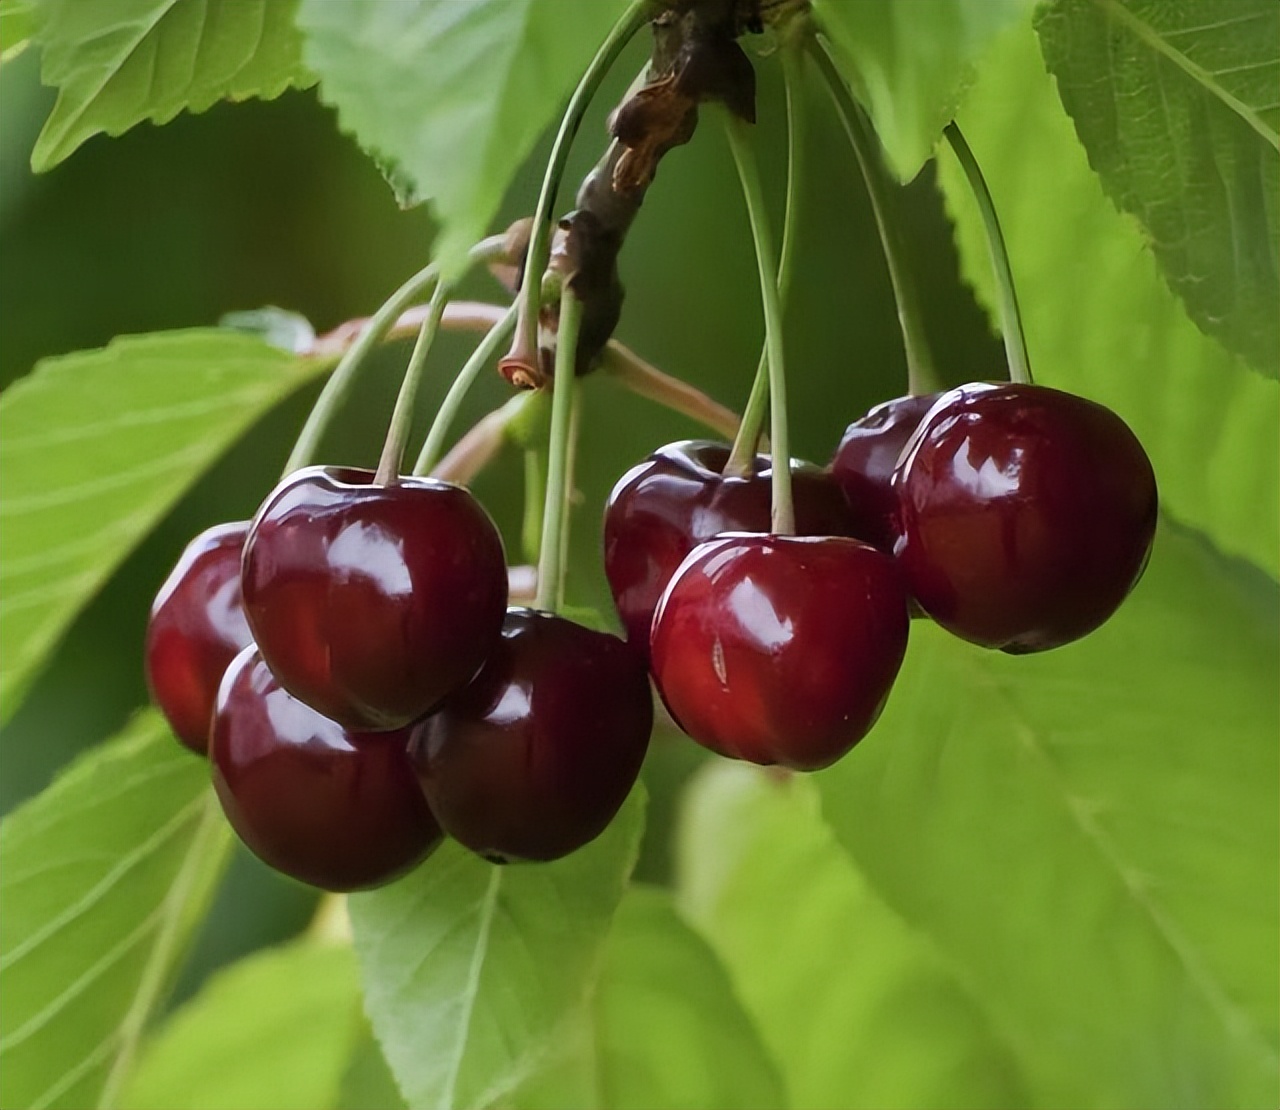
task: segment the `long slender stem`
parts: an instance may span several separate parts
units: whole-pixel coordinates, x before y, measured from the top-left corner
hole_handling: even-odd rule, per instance
[[[565,506],[561,523],[561,556],[556,587],[557,605],[562,605],[566,595],[566,587],[571,517],[583,399],[583,390],[581,381],[575,378],[572,382],[572,398],[565,467]]]
[[[472,353],[454,380],[440,406],[413,469],[415,475],[424,475],[434,467],[441,454],[450,427],[466,395],[481,371],[493,357],[513,326],[517,315],[517,309],[513,305],[491,328]]]
[[[868,192],[892,283],[906,354],[909,391],[913,394],[933,392],[939,388],[939,382],[924,328],[920,305],[905,248],[901,238],[892,182],[885,167],[878,140],[862,109],[855,102],[825,47],[816,40],[810,39],[810,48],[859,164]]]
[[[634,394],[655,402],[703,425],[730,440],[734,438],[741,423],[737,414],[695,387],[658,369],[615,340],[610,340],[605,349],[600,370]]]
[[[785,305],[791,284],[794,252],[797,200],[802,182],[803,114],[799,107],[801,54],[789,43],[783,46],[782,56],[787,127],[787,179],[781,248],[777,284],[780,302]],[[762,350],[748,401],[723,473],[730,475],[744,475],[751,472],[759,441],[769,394],[767,346]]]
[[[1029,384],[1032,380],[1024,331],[1007,248],[989,188],[969,145],[954,121],[945,128],[945,133],[968,181],[983,222],[995,277],[1001,326],[1011,381]]]
[[[561,522],[568,509],[570,477],[568,470],[575,373],[575,357],[582,314],[582,303],[567,283],[562,292],[553,384],[551,425],[546,489],[538,566],[538,584],[537,607],[556,613],[562,604],[560,593],[566,534]]]
[[[541,295],[542,277],[549,260],[552,212],[564,173],[570,148],[593,96],[614,62],[635,33],[649,20],[650,0],[634,0],[614,26],[592,60],[570,99],[553,144],[536,207],[520,290],[517,296],[520,312],[514,344],[508,358],[537,366],[537,325]]]
[[[321,392],[284,467],[284,475],[312,463],[322,439],[336,413],[343,407],[368,356],[391,329],[403,312],[422,298],[437,283],[439,267],[434,262],[415,274],[399,287],[364,325],[355,341],[346,350]],[[479,242],[470,252],[470,261],[474,263],[498,256],[505,250],[505,237],[493,236]]]
[[[764,314],[770,393],[772,476],[772,500],[771,529],[774,534],[789,535],[796,531],[792,499],[781,305],[777,285],[777,267],[756,160],[745,133],[745,125],[735,118],[726,117],[728,138],[740,178],[754,241]]]
[[[398,394],[374,480],[374,485],[386,485],[398,479],[405,448],[411,428],[416,401],[427,357],[436,336],[451,287],[441,281],[436,288],[429,306],[429,310],[418,335]]]

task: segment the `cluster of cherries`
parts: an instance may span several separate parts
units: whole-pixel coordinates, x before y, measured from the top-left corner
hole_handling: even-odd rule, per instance
[[[726,473],[727,447],[701,442],[670,444],[624,475],[611,494],[604,523],[605,567],[627,640],[542,611],[508,607],[504,546],[491,519],[465,488],[409,476],[378,486],[368,471],[312,467],[286,477],[251,521],[219,526],[195,538],[155,599],[148,632],[146,668],[152,695],[185,745],[210,757],[217,793],[235,830],[254,852],[278,870],[322,888],[347,891],[386,883],[419,864],[447,834],[492,861],[555,859],[594,839],[612,820],[638,776],[654,720],[646,667],[672,717],[693,739],[726,756],[806,770],[827,766],[850,750],[876,722],[905,655],[910,615],[923,613],[965,640],[1015,653],[1049,649],[1081,637],[1110,617],[1143,572],[1154,533],[1157,496],[1151,465],[1132,431],[1109,409],[1038,385],[972,384],[940,395],[910,396],[883,404],[850,426],[829,468],[791,463],[796,535],[770,534],[771,462],[758,455],[746,474]]]

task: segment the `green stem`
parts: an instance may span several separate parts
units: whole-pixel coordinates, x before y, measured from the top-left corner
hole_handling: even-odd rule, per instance
[[[561,558],[556,586],[557,604],[562,605],[566,595],[566,587],[572,506],[583,398],[582,382],[575,377],[572,384],[572,400],[565,467],[566,475],[565,507],[561,523]]]
[[[780,535],[789,535],[795,532],[794,510],[792,501],[781,305],[776,280],[777,268],[757,165],[742,122],[726,116],[728,138],[740,179],[749,217],[755,248],[765,324],[771,422],[772,488],[771,532]]]
[[[789,41],[782,50],[788,144],[787,149],[787,177],[782,240],[777,285],[780,302],[785,304],[789,293],[793,269],[797,199],[802,181],[803,113],[798,106],[802,56]],[[768,402],[769,389],[767,345],[761,353],[751,392],[723,473],[729,475],[745,475],[751,473]]]
[[[516,320],[517,310],[513,304],[498,322],[491,327],[461,369],[449,389],[438,410],[413,469],[415,476],[429,473],[439,459],[451,425],[469,390],[482,370],[495,355],[501,343],[510,332]]]
[[[321,392],[283,469],[286,475],[313,462],[322,439],[336,413],[343,407],[369,354],[390,331],[402,313],[420,300],[437,283],[439,267],[434,262],[407,279],[365,324],[353,344],[345,351]],[[505,237],[495,236],[481,241],[470,252],[470,262],[477,262],[500,256],[505,250]]]
[[[587,68],[572,96],[560,124],[547,165],[532,225],[521,285],[516,299],[520,307],[517,331],[509,359],[536,367],[537,353],[537,325],[540,305],[542,277],[549,260],[552,229],[552,212],[565,170],[571,145],[593,96],[614,62],[637,31],[649,21],[650,0],[634,0],[614,26]]]
[[[1021,383],[1030,383],[1032,379],[1024,332],[1006,244],[988,186],[970,147],[954,121],[945,127],[945,133],[967,179],[980,213],[987,239],[998,292],[998,308],[1011,381]]]
[[[562,292],[553,382],[551,427],[549,444],[547,481],[538,569],[537,607],[556,613],[562,604],[560,593],[567,532],[562,523],[568,509],[571,479],[569,471],[570,444],[575,374],[575,357],[582,314],[582,303],[567,283]]]
[[[899,227],[900,218],[895,206],[894,185],[885,167],[879,142],[861,107],[855,102],[824,46],[811,38],[809,45],[858,162],[868,191],[892,284],[906,353],[909,392],[915,395],[937,391],[939,382],[926,336],[917,293]]]
[[[428,354],[436,336],[451,287],[441,281],[437,286],[413,349],[396,401],[374,480],[374,485],[387,485],[398,480],[405,448],[411,428],[416,400]]]

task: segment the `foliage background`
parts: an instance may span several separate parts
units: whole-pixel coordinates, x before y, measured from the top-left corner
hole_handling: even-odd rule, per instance
[[[678,889],[678,911],[651,890],[622,903],[629,946],[610,951],[593,1021],[598,1042],[686,1020],[693,1033],[653,1049],[669,1070],[585,1088],[573,1063],[518,1095],[528,1106],[565,1104],[586,1089],[610,1105],[664,1093],[672,1104],[811,1105],[1260,1105],[1273,1102],[1276,1049],[1276,633],[1276,385],[1199,333],[1159,275],[1136,222],[1116,211],[1090,169],[1025,20],[986,52],[960,118],[989,175],[1009,238],[1040,379],[1106,400],[1134,424],[1156,460],[1168,511],[1150,574],[1120,618],[1094,642],[1035,660],[996,660],[913,631],[912,660],[877,733],[839,769],[779,793],[738,768],[689,778],[704,757],[690,744],[659,733],[645,774],[651,801],[635,877]],[[52,101],[31,51],[0,66],[0,380],[6,387],[45,356],[100,346],[116,335],[214,323],[224,312],[274,303],[303,313],[321,330],[370,310],[429,253],[436,232],[423,208],[400,212],[381,177],[311,90],[228,106],[88,143],[40,177],[27,162]],[[249,515],[274,480],[316,387],[309,385],[258,424],[174,509],[77,620],[19,711],[0,728],[0,811],[37,795],[76,754],[119,732],[144,700],[140,647],[149,600],[186,540],[204,525]],[[725,142],[708,112],[694,142],[668,157],[622,256],[628,299],[619,337],[652,361],[739,406],[755,365],[762,334],[748,232]],[[825,462],[848,420],[903,389],[905,374],[891,294],[857,171],[819,90],[809,88],[809,161],[788,327],[796,453]],[[292,998],[277,1020],[343,1013],[356,974],[346,949],[273,948],[210,981],[217,969],[304,930],[317,900],[238,850],[169,1005],[200,997],[233,1029],[237,1016],[308,978],[331,996]],[[930,335],[949,381],[999,376],[1004,357],[966,280],[987,296],[986,261],[952,163],[916,178],[904,198]],[[571,584],[577,602],[606,607],[598,554],[599,507],[617,475],[654,446],[699,430],[600,381],[590,388]],[[391,1105],[395,1097],[369,1030],[354,1017],[319,1023],[311,1050],[290,1070],[290,1042],[220,1046],[230,1060],[254,1048],[273,1065],[279,1105]],[[373,462],[407,349],[386,350],[329,446],[335,461]],[[164,1063],[189,1058],[180,1017],[127,1094],[130,1104],[163,1106],[191,1076]],[[784,135],[777,65],[758,61],[766,187],[780,199]],[[622,60],[584,127],[568,180],[578,180],[599,152],[604,117],[645,55],[638,45]],[[506,457],[477,487],[518,549],[519,459]],[[703,1062],[753,1043],[763,1064],[734,1090],[691,1088]],[[530,209],[547,150],[545,137],[503,199],[497,227]],[[449,336],[421,409],[425,421],[464,345]],[[637,1008],[635,986],[667,977],[666,1011]],[[495,376],[470,401],[475,417],[506,396]],[[251,1087],[208,1095],[238,1106],[263,1094]],[[919,153],[906,137],[889,145],[900,169]],[[571,1025],[556,1031],[572,1058],[584,1031]],[[480,1053],[472,1099],[482,1104],[488,1059]],[[314,1073],[321,1050],[352,1067]],[[724,1023],[734,1030],[721,1045],[696,1040]],[[492,298],[492,285],[475,278],[466,289]]]

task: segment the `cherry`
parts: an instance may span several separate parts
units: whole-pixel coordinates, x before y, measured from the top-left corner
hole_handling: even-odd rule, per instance
[[[845,494],[857,534],[881,550],[891,554],[901,531],[897,519],[898,499],[891,482],[894,469],[908,440],[940,394],[935,393],[903,396],[878,405],[848,427],[831,462],[832,475]]]
[[[246,521],[215,526],[199,534],[188,544],[154,600],[148,623],[145,647],[145,675],[152,699],[166,717],[177,739],[201,756],[207,753],[209,726],[220,679],[235,655],[252,641],[242,604],[240,580],[241,553],[250,523]]]
[[[614,487],[607,504],[604,521],[604,568],[629,642],[647,650],[653,614],[664,587],[683,559],[698,543],[726,531],[768,532],[770,527],[771,460],[759,455],[750,476],[725,476],[722,472],[730,453],[726,445],[704,441],[684,441],[664,446],[625,474]],[[828,472],[793,460],[792,477],[797,532],[808,535],[854,535],[852,522],[841,492]]]
[[[642,654],[618,638],[544,612],[514,607],[507,612],[499,645],[471,683],[445,701],[440,710],[416,725],[410,749],[428,800],[446,833],[494,862],[556,859],[576,850],[600,834],[616,814],[637,778],[652,728],[653,706]]]
[[[901,502],[902,537],[896,552],[914,596],[932,619],[965,640],[1014,653],[1039,651],[1065,644],[1097,628],[1114,612],[1143,574],[1157,522],[1157,489],[1153,469],[1138,439],[1118,416],[1101,405],[1063,392],[1035,385],[975,383],[942,394],[909,443],[893,481]]]
[[[474,675],[498,639],[506,604],[507,580],[502,542],[492,520],[466,489],[431,479],[405,477],[385,486],[372,486],[370,472],[315,467],[297,471],[278,486],[259,511],[245,545],[242,581],[247,618],[264,658],[284,688],[316,710],[352,730],[383,730],[404,727]]]
[[[651,642],[652,670],[661,697],[682,730],[719,754],[763,764],[779,763],[799,770],[814,770],[831,764],[856,744],[877,720],[903,659],[908,636],[907,594],[894,559],[862,542],[848,538],[729,534],[701,544],[684,560],[666,588],[654,618]]]
[[[422,794],[407,753],[408,731],[352,734],[282,690],[253,645],[235,657],[220,687],[211,731],[210,752],[215,788],[230,823],[247,846],[269,866],[302,881],[334,892],[381,886],[418,865],[443,838]]]

